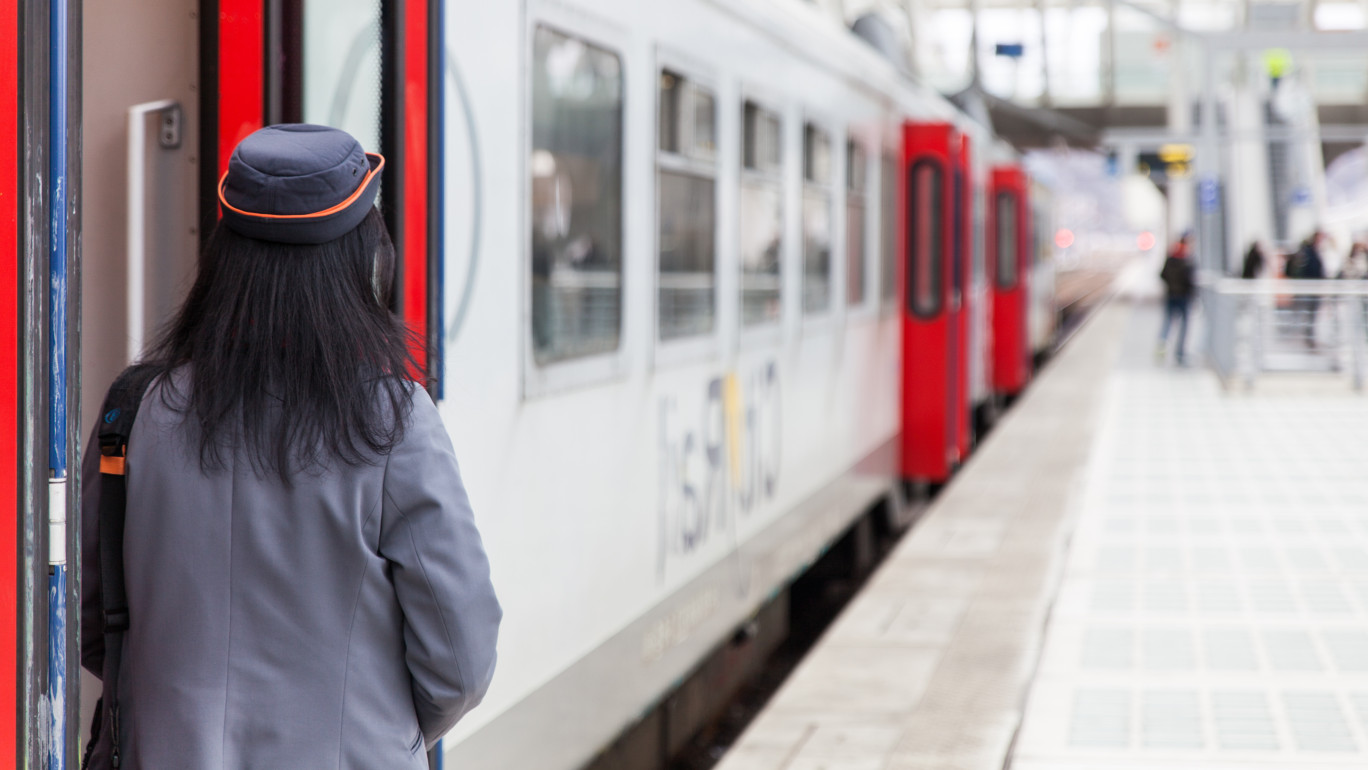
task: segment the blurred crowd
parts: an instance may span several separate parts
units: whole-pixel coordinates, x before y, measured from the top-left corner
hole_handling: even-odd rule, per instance
[[[1338,259],[1330,239],[1324,231],[1318,229],[1289,252],[1283,253],[1269,249],[1263,242],[1254,241],[1245,253],[1240,276],[1247,279],[1282,277],[1290,279],[1323,279],[1329,277],[1355,280],[1368,278],[1368,243],[1356,240],[1342,259]],[[1326,264],[1337,262],[1337,267],[1332,273]]]
[[[1295,280],[1319,280],[1323,279],[1360,280],[1368,279],[1368,242],[1354,241],[1347,253],[1337,250],[1329,235],[1319,228],[1286,253],[1270,249],[1262,242],[1253,242],[1244,255],[1239,276],[1245,279],[1280,278]],[[1194,247],[1193,236],[1187,231],[1169,250],[1159,277],[1164,286],[1164,311],[1156,355],[1157,361],[1164,362],[1171,354],[1175,364],[1185,365],[1185,343],[1191,306],[1196,294]],[[1286,296],[1280,304],[1285,322],[1279,327],[1300,341],[1309,349],[1317,349],[1317,326],[1324,297],[1319,293]]]

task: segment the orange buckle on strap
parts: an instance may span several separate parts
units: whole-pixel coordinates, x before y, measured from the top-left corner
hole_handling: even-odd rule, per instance
[[[125,457],[121,456],[112,456],[102,455],[100,458],[100,474],[125,476]]]

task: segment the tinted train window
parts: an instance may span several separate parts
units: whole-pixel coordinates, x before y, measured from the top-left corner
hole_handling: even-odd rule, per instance
[[[865,300],[865,250],[866,210],[865,197],[868,171],[866,154],[857,142],[851,140],[847,145],[846,203],[847,227],[846,253],[847,265],[847,303],[852,306],[862,305]]]
[[[622,74],[620,57],[610,51],[543,27],[536,28],[533,47],[531,190],[532,335],[534,358],[540,364],[612,351],[618,347],[621,329],[622,239]]]
[[[381,144],[381,41],[382,13],[380,0],[306,0],[303,4],[302,43],[303,50],[302,119],[307,122],[339,128],[351,133],[367,150],[379,151]]]
[[[880,166],[880,288],[882,304],[886,307],[895,303],[897,297],[896,282],[897,234],[896,197],[897,162],[892,155],[884,154]]]
[[[972,262],[971,266],[972,284],[976,286],[983,283],[984,277],[986,254],[986,233],[985,216],[986,202],[980,186],[974,185],[972,193],[971,211],[972,221]]]
[[[660,144],[658,158],[658,268],[658,329],[661,340],[708,334],[715,328],[716,228],[715,99],[708,90],[667,69],[660,74]]]
[[[909,237],[910,243],[909,288],[910,308],[913,313],[922,316],[933,316],[940,311],[943,292],[941,270],[943,250],[943,179],[941,167],[930,161],[919,161],[913,168],[909,176]]]
[[[714,95],[706,89],[695,87],[692,94],[693,118],[693,135],[691,143],[692,153],[696,158],[712,160],[715,156],[716,148],[716,101]]]
[[[1017,209],[1016,194],[1003,191],[996,196],[996,252],[995,257],[997,285],[1005,290],[1016,286],[1018,265],[1017,240]]]
[[[745,170],[778,174],[781,164],[781,122],[777,114],[748,101],[744,109],[744,139],[743,158]]]
[[[952,260],[952,279],[953,291],[957,294],[965,292],[966,288],[964,281],[965,276],[964,265],[966,259],[965,248],[965,234],[963,180],[963,173],[957,167],[952,174],[953,183],[952,187],[953,201],[952,205],[953,219],[953,228],[952,241],[953,245]]]
[[[832,228],[831,145],[828,133],[808,123],[804,132],[804,161],[803,226],[804,240],[803,313],[820,313],[829,309],[831,302],[832,264]]]
[[[660,77],[658,126],[659,138],[659,149],[663,152],[679,153],[680,149],[681,117],[686,87],[686,83],[683,78],[669,71],[662,71]]]
[[[1034,211],[1032,218],[1034,252],[1032,256],[1032,264],[1040,264],[1046,261],[1050,254],[1052,235],[1047,213],[1044,207],[1033,207]]]
[[[744,106],[743,135],[743,166],[741,178],[740,223],[741,249],[741,308],[743,325],[754,325],[778,320],[781,314],[782,256],[782,162],[780,121],[777,115],[749,101]]]

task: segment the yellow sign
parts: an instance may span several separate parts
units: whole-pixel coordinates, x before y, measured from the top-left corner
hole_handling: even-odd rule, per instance
[[[723,398],[726,432],[728,445],[731,475],[734,486],[738,486],[741,478],[741,436],[743,413],[741,390],[739,380],[735,372],[727,373],[724,381]]]
[[[1169,165],[1171,170],[1174,164],[1182,164],[1185,166],[1190,163],[1193,157],[1193,149],[1191,145],[1185,144],[1167,144],[1161,146],[1158,151],[1158,155],[1165,163]]]
[[[1293,63],[1292,54],[1286,49],[1276,48],[1265,51],[1263,55],[1263,61],[1268,75],[1272,78],[1280,78],[1286,75],[1291,68]]]

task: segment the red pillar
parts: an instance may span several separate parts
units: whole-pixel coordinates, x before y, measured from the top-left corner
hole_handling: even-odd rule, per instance
[[[263,4],[261,0],[218,0],[218,59],[218,177],[225,173],[233,150],[240,141],[263,125],[264,97],[264,25]]]
[[[405,0],[402,62],[404,71],[402,100],[403,162],[402,177],[404,210],[400,214],[403,247],[402,312],[407,326],[422,343],[416,346],[415,357],[420,369],[427,369],[428,307],[428,225],[430,201],[428,193],[429,145],[428,129],[429,59],[429,0]]]
[[[19,316],[18,207],[19,185],[17,161],[19,144],[18,45],[17,3],[0,3],[0,146],[5,150],[0,152],[0,767],[17,765],[16,727],[19,696],[17,685],[18,657],[17,635],[18,615],[18,496]]]

